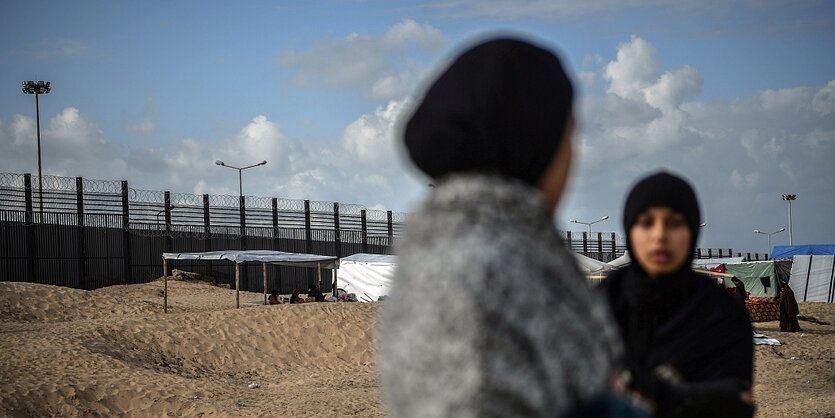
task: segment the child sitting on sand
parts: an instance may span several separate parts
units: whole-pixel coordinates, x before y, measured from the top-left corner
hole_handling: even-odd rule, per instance
[[[304,303],[304,299],[300,297],[298,288],[297,290],[296,288],[295,291],[294,289],[290,298],[290,302],[291,304],[295,304]]]
[[[279,294],[278,290],[273,290],[271,294],[268,299],[269,304],[272,305],[280,304],[282,303],[278,295]]]

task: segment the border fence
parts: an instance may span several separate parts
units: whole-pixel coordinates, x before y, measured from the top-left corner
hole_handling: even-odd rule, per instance
[[[406,213],[372,209],[360,205],[335,202],[242,196],[178,193],[130,188],[127,181],[95,180],[47,175],[43,177],[43,190],[37,189],[37,177],[30,174],[0,173],[0,281],[21,281],[90,289],[113,285],[148,282],[162,276],[162,252],[194,252],[222,250],[265,249],[343,257],[357,253],[391,254],[405,226]],[[560,232],[571,250],[602,261],[610,261],[623,253],[625,246],[618,244],[614,233]],[[277,266],[269,270],[268,287],[287,293],[297,288],[303,290],[314,281],[312,269]],[[233,283],[234,267],[231,263],[178,261],[172,267],[211,276],[220,283]],[[260,266],[246,265],[242,270],[241,289],[253,291],[262,291]],[[704,253],[700,248],[698,258],[730,256],[732,250]],[[323,271],[323,286],[328,289],[331,282],[330,271]]]

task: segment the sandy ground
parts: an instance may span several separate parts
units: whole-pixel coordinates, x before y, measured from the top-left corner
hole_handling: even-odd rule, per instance
[[[235,309],[234,291],[197,282],[170,281],[170,313],[162,314],[162,282],[111,287],[89,292],[52,286],[0,282],[0,416],[266,416],[385,417],[374,372],[374,331],[379,304],[342,303],[266,306],[249,303],[264,300],[260,293],[241,293],[242,309]],[[756,324],[757,330],[785,342],[781,347],[756,347],[755,395],[759,406],[758,417],[835,417],[835,327],[801,322],[804,333],[780,333],[777,322]],[[801,312],[835,324],[835,305],[801,304]]]

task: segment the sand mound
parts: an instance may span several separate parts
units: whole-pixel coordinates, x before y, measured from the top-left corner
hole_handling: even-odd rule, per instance
[[[376,304],[336,303],[267,306],[244,303],[245,309],[234,309],[234,291],[200,283],[169,281],[171,313],[162,314],[161,283],[112,287],[91,292],[56,287],[18,283],[0,283],[0,377],[0,415],[17,416],[156,416],[170,414],[178,416],[210,415],[241,416],[382,416],[373,370]],[[262,294],[242,293],[242,302],[263,300]],[[346,404],[344,399],[358,399]],[[247,387],[254,382],[258,388]]]
[[[374,330],[379,303],[339,303],[263,306],[263,294],[241,292],[242,309],[235,309],[235,291],[195,281],[169,281],[169,314],[162,313],[162,281],[138,285],[116,286],[89,292],[52,286],[20,283],[0,283],[0,416],[24,417],[39,416],[269,416],[384,417],[374,370]],[[796,416],[835,416],[835,394],[830,387],[835,378],[835,326],[801,322],[804,333],[780,333],[778,322],[756,323],[757,330],[786,343],[782,347],[756,347],[755,397],[758,403],[757,417]],[[835,304],[802,303],[800,312],[835,324]]]

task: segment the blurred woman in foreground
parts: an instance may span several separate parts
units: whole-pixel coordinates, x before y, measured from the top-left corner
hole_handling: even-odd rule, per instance
[[[519,39],[496,39],[476,46],[460,55],[433,83],[405,127],[405,145],[414,164],[431,178],[436,187],[409,220],[408,228],[398,252],[398,268],[389,299],[385,302],[379,333],[378,363],[383,396],[392,417],[419,417],[558,416],[604,392],[621,348],[613,323],[602,298],[588,287],[570,252],[563,245],[554,225],[554,212],[565,186],[571,161],[573,89],[555,54]]]
[[[623,212],[623,225],[627,235],[627,248],[633,260],[632,265],[613,274],[601,286],[610,304],[625,343],[627,372],[622,376],[623,384],[658,417],[752,417],[753,405],[750,391],[753,371],[752,327],[745,308],[710,278],[693,272],[691,265],[699,231],[700,211],[695,192],[685,180],[667,173],[662,172],[642,179],[630,192]]]

